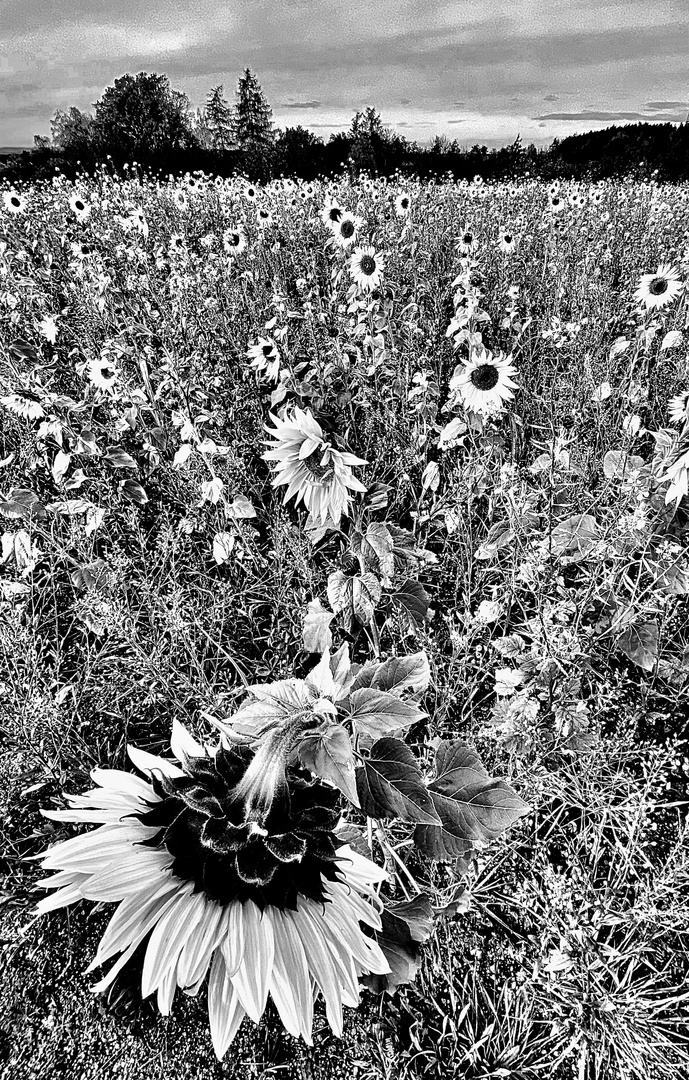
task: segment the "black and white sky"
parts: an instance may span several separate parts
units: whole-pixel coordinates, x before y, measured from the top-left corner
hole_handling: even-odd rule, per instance
[[[354,111],[372,104],[381,112],[384,122],[412,139],[427,143],[438,133],[468,143],[503,144],[520,134],[524,142],[546,143],[556,136],[641,119],[684,121],[689,111],[689,0],[426,0],[130,0],[0,0],[0,145],[30,146],[34,134],[50,134],[50,115],[73,104],[88,111],[106,87],[126,71],[167,72],[174,87],[186,91],[194,106],[202,104],[211,87],[222,82],[231,102],[240,72],[248,65],[257,74],[280,127],[303,124],[323,136],[348,127]]]

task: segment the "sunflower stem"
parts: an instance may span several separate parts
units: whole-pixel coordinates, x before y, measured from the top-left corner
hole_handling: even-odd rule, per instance
[[[411,873],[388,840],[381,824],[378,820],[376,823],[376,834],[380,844],[386,854],[390,855],[391,857],[404,873],[416,893],[420,894],[422,890]],[[396,875],[400,885],[408,899],[410,898],[407,890],[399,875]]]

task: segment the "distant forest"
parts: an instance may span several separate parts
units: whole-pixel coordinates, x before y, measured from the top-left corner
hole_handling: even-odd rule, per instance
[[[429,146],[422,146],[387,128],[374,107],[355,113],[348,131],[332,134],[327,142],[302,125],[276,129],[268,102],[255,75],[247,68],[240,78],[232,105],[226,98],[222,84],[211,89],[204,106],[194,111],[186,95],[172,88],[166,75],[142,72],[122,77],[106,89],[91,114],[74,107],[57,111],[51,121],[52,137],[34,136],[34,149],[0,154],[0,179],[10,180],[49,178],[59,172],[71,177],[105,162],[114,172],[135,166],[165,175],[197,171],[224,176],[240,174],[262,182],[282,175],[309,180],[338,173],[416,176],[427,180],[453,178],[516,179],[527,175],[547,179],[653,178],[669,181],[689,180],[689,123],[635,123],[556,139],[546,148],[523,144],[518,136],[513,144],[498,149],[476,144],[470,148],[438,135]]]

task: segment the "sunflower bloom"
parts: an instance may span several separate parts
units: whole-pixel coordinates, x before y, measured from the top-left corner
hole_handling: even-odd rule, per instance
[[[247,348],[247,357],[251,362],[251,367],[260,374],[264,374],[266,379],[273,382],[277,381],[279,377],[280,361],[280,354],[277,346],[274,341],[259,336],[258,343]]]
[[[669,264],[661,264],[655,273],[642,275],[638,286],[635,292],[635,299],[648,310],[662,309],[674,301],[682,290],[682,286],[677,269]]]
[[[465,407],[475,413],[486,415],[492,415],[500,411],[505,402],[512,399],[517,385],[513,380],[516,370],[511,361],[511,356],[495,355],[484,349],[474,354],[471,360],[458,366],[450,383],[450,388],[458,394]]]
[[[380,284],[385,263],[381,253],[375,251],[373,246],[356,248],[349,262],[349,271],[352,278],[360,288],[367,290],[377,288]]]
[[[38,903],[39,915],[85,899],[118,904],[88,971],[119,957],[92,991],[106,992],[144,952],[140,978],[142,998],[156,993],[160,1012],[169,1015],[177,988],[195,996],[208,976],[208,1009],[212,1042],[218,1059],[223,1057],[246,1015],[259,1024],[270,994],[287,1031],[311,1044],[314,1001],[322,993],[330,1027],[341,1038],[344,1006],[358,1006],[360,974],[389,972],[389,966],[377,942],[361,930],[361,923],[375,931],[381,928],[381,904],[374,887],[386,878],[385,872],[347,846],[338,846],[334,830],[339,816],[339,792],[297,769],[289,770],[286,787],[261,825],[245,820],[244,809],[234,792],[249,762],[247,751],[220,747],[208,753],[178,724],[173,726],[172,748],[181,765],[130,747],[130,759],[145,779],[121,770],[95,769],[92,774],[96,787],[82,795],[67,796],[71,809],[43,812],[54,821],[95,824],[97,829],[57,844],[39,857],[45,869],[57,872],[38,885],[53,892]]]
[[[668,412],[671,423],[678,424],[686,422],[689,418],[689,391],[684,391],[681,393],[671,398],[668,404]]]
[[[91,360],[88,365],[88,377],[90,382],[99,389],[108,390],[112,388],[116,382],[119,376],[119,369],[106,357]]]
[[[352,491],[364,492],[368,489],[352,475],[351,466],[368,464],[363,460],[350,453],[337,450],[325,440],[323,431],[309,410],[302,410],[297,407],[283,420],[271,413],[275,429],[265,428],[276,441],[262,456],[267,461],[277,463],[273,486],[287,485],[284,502],[295,496],[297,503],[303,502],[313,519],[323,525],[329,520],[338,525],[342,515],[348,512]]]

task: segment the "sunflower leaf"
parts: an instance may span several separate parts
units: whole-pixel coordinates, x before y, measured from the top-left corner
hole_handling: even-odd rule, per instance
[[[618,646],[621,650],[631,661],[644,670],[649,671],[653,670],[658,660],[659,651],[658,640],[658,625],[656,621],[638,625],[632,625],[619,636]]]
[[[384,523],[373,522],[368,525],[365,536],[358,532],[353,533],[352,549],[355,554],[360,554],[367,569],[380,576],[382,583],[389,586],[395,569],[394,560],[394,543],[392,535]]]
[[[381,598],[381,584],[373,573],[367,572],[359,576],[349,576],[338,570],[329,575],[327,587],[328,600],[335,614],[341,615],[348,628],[354,619],[358,619],[361,623],[366,624],[372,620],[375,608]]]
[[[422,585],[418,582],[411,580],[406,580],[400,587],[400,589],[392,594],[392,599],[403,607],[417,624],[422,624],[427,615],[429,604],[429,597]]]
[[[362,809],[370,818],[398,818],[409,822],[440,826],[441,821],[428,790],[425,786],[415,758],[408,747],[399,740],[391,738],[381,738],[371,747],[370,755],[356,771],[357,788]]]
[[[304,619],[303,630],[303,643],[306,650],[312,653],[321,653],[329,649],[332,643],[332,633],[330,629],[330,624],[336,614],[324,608],[319,599],[309,601],[307,614]]]
[[[405,689],[410,689],[414,692],[423,692],[428,688],[431,673],[428,658],[424,650],[407,656],[392,657],[381,664],[373,671],[371,686],[377,689],[398,695]]]
[[[529,810],[529,806],[504,781],[493,779],[482,764],[477,754],[461,741],[440,742],[436,757],[436,778],[429,784],[429,790],[441,827],[416,827],[414,838],[415,844],[428,858],[441,861],[451,860],[468,854],[474,846],[486,843],[496,838]]]
[[[382,929],[375,935],[392,971],[385,975],[367,975],[362,979],[366,986],[375,992],[393,994],[400,985],[413,982],[420,968],[420,947],[431,935],[434,923],[432,902],[429,894],[421,893],[412,900],[384,907],[382,914]]]
[[[391,693],[371,687],[358,689],[352,693],[349,699],[349,715],[357,733],[379,739],[396,731],[407,728],[427,716],[416,704],[402,701],[399,697]]]
[[[104,453],[104,459],[112,466],[118,468],[128,468],[137,469],[138,467],[134,458],[120,447],[114,446],[108,446]]]
[[[341,724],[331,723],[322,732],[304,737],[298,745],[297,752],[302,762],[314,775],[334,785],[356,806],[360,805],[357,789],[353,752],[348,732]]]
[[[123,496],[131,503],[142,506],[149,502],[148,497],[143,487],[138,482],[131,479],[128,479],[120,483],[120,489]]]

